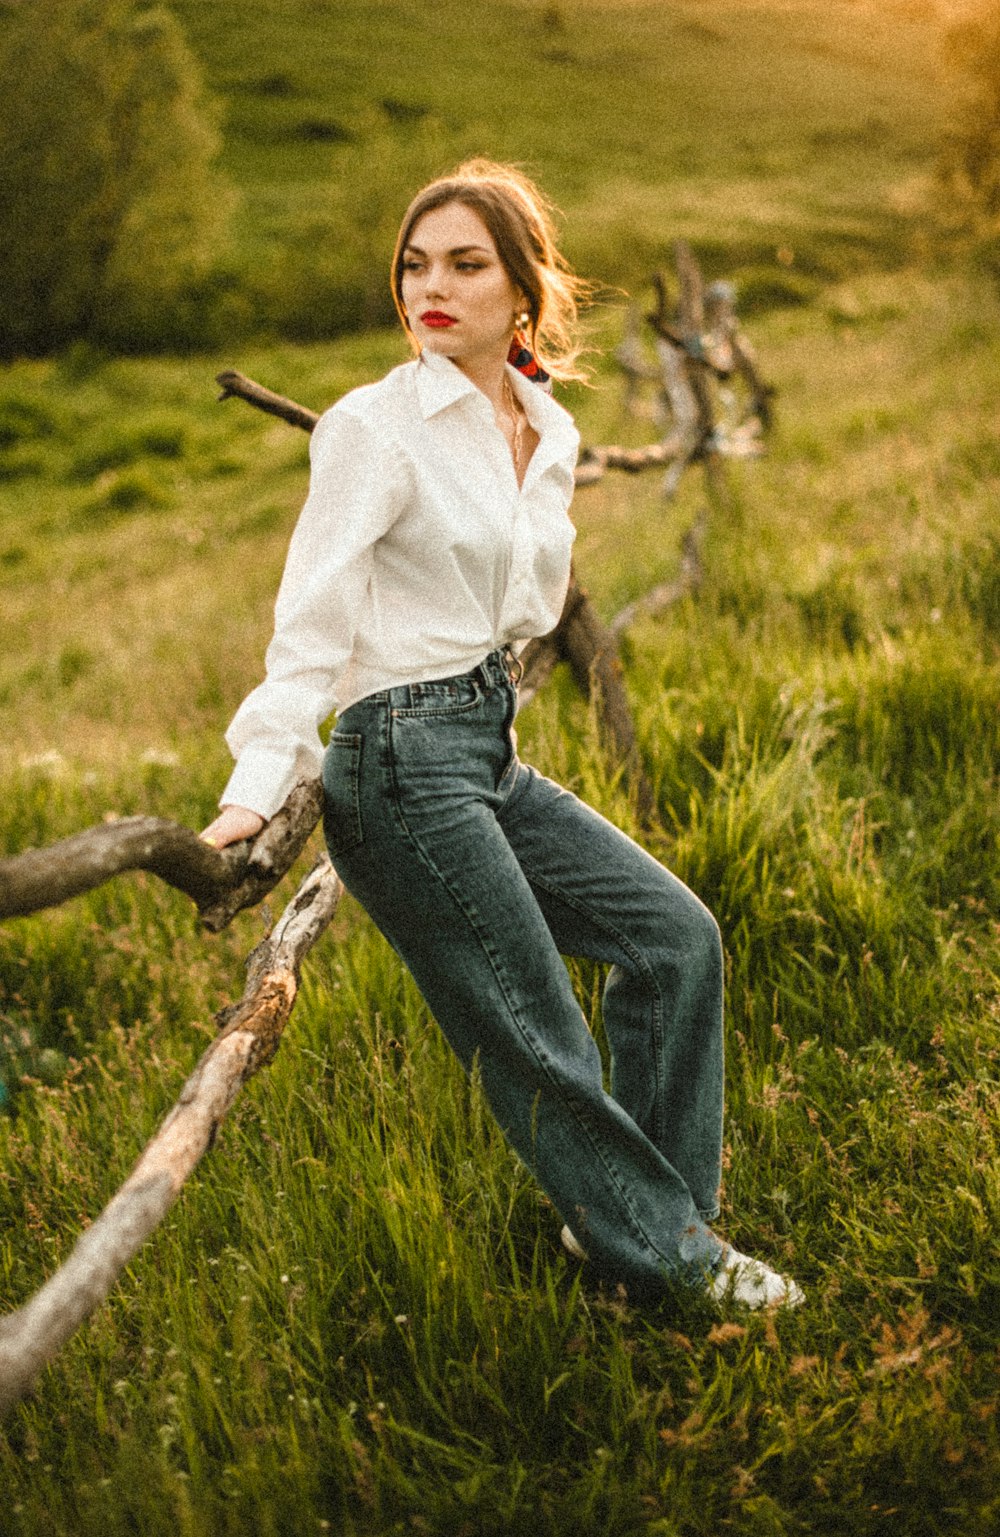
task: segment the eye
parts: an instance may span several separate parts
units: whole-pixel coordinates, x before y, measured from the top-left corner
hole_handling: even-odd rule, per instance
[[[419,270],[421,263],[415,258],[406,258],[402,263],[402,269],[405,271],[415,271]]]
[[[485,263],[477,261],[467,260],[456,262],[457,271],[478,271],[484,269]]]

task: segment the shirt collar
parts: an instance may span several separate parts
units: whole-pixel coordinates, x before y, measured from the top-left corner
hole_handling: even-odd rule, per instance
[[[481,394],[470,379],[446,356],[423,350],[418,357],[416,365],[416,377],[418,396],[423,416],[427,419],[466,396]]]
[[[416,379],[418,396],[423,417],[427,419],[461,399],[473,396],[486,400],[482,393],[455,363],[446,356],[425,350],[420,353],[416,363]],[[542,439],[548,440],[557,452],[571,448],[578,442],[577,430],[569,413],[545,391],[508,363],[507,371],[512,387],[523,407],[530,423]]]
[[[529,422],[542,439],[550,439],[557,453],[577,444],[579,436],[571,415],[545,390],[508,364],[507,371],[513,389],[524,409]]]

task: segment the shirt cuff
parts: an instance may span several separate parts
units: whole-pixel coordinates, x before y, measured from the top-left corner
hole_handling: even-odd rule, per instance
[[[263,748],[249,747],[242,752],[220,799],[219,805],[237,805],[255,812],[266,820],[270,820],[285,802],[298,780],[305,776],[293,758],[284,753]]]

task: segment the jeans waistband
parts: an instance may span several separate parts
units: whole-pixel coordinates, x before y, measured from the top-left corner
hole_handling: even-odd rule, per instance
[[[411,704],[414,696],[425,697],[437,692],[449,690],[464,682],[469,682],[487,690],[497,687],[516,686],[523,673],[523,666],[508,645],[491,651],[480,663],[465,673],[427,682],[398,685],[372,693],[348,706],[341,714],[341,719],[346,718],[350,711],[374,704],[388,703],[405,708]]]
[[[470,675],[486,685],[518,684],[523,673],[523,666],[515,656],[511,647],[507,645],[489,653],[476,667],[472,669]]]

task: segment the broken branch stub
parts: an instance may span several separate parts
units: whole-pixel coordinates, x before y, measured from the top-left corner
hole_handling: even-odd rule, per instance
[[[264,387],[235,370],[226,370],[215,377],[222,388],[219,400],[223,401],[229,398],[241,398],[264,412],[278,417],[311,433],[319,419],[318,413]]]

